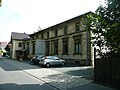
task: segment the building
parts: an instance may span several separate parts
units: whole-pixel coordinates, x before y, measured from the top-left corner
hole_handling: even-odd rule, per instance
[[[55,25],[42,30],[37,32],[30,35],[31,40],[30,41],[30,55],[42,54],[49,55],[54,55],[67,60],[68,63],[72,63],[82,65],[91,65],[92,63],[92,59],[91,61],[92,56],[91,53],[90,36],[91,35],[89,30],[87,30],[87,26],[86,24],[87,20],[86,15],[90,14],[94,14],[92,12],[88,12],[88,13],[83,14],[74,18],[68,20]]]
[[[8,52],[5,50],[5,49],[7,45],[7,42],[0,42],[0,55],[4,56],[6,54],[3,54]]]
[[[27,44],[27,42],[29,42],[29,40],[30,39],[28,35],[29,34],[24,33],[20,33],[12,32],[11,35],[11,41],[10,42],[11,46],[10,53],[10,57],[13,59],[20,59],[18,58],[23,57],[23,59],[26,55],[26,58],[29,51],[28,49],[30,49],[28,47],[29,47],[29,43],[28,44],[28,46],[26,45],[24,44]]]
[[[2,4],[2,0],[0,0],[0,7]]]

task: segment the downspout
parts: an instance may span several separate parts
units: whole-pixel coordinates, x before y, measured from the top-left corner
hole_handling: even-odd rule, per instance
[[[87,53],[86,60],[86,65],[88,65],[88,27],[87,22],[88,22],[86,17],[84,15],[86,24],[85,28],[86,30],[86,55]]]

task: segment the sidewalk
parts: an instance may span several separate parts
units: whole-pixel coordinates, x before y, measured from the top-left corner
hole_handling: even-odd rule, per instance
[[[32,66],[26,63],[20,62],[10,59],[5,59],[6,62],[16,67],[20,70],[21,70],[30,75],[38,79],[44,81],[42,82],[48,83],[53,86],[59,88],[59,90],[117,90],[112,88],[107,87],[92,83],[92,80],[89,80],[80,76],[75,76],[63,73],[58,71],[52,70],[48,68],[41,68],[37,66],[33,65]]]

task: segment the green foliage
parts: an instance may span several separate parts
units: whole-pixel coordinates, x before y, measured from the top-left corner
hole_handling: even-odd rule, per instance
[[[106,48],[107,46],[107,50],[111,51],[109,52],[113,52],[117,53],[120,52],[120,0],[105,0],[106,5],[104,6],[100,5],[96,11],[96,15],[92,16],[93,15],[88,15],[87,17],[89,21],[89,28],[92,32],[94,34],[92,38],[93,40],[92,39],[93,43],[93,46],[98,46],[99,48],[99,53],[103,53],[102,50],[104,46]]]

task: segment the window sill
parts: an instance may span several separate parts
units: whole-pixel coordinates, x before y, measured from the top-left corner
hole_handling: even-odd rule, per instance
[[[82,57],[82,53],[75,53],[72,55],[81,55]]]
[[[67,53],[62,53],[62,55],[70,55]]]

